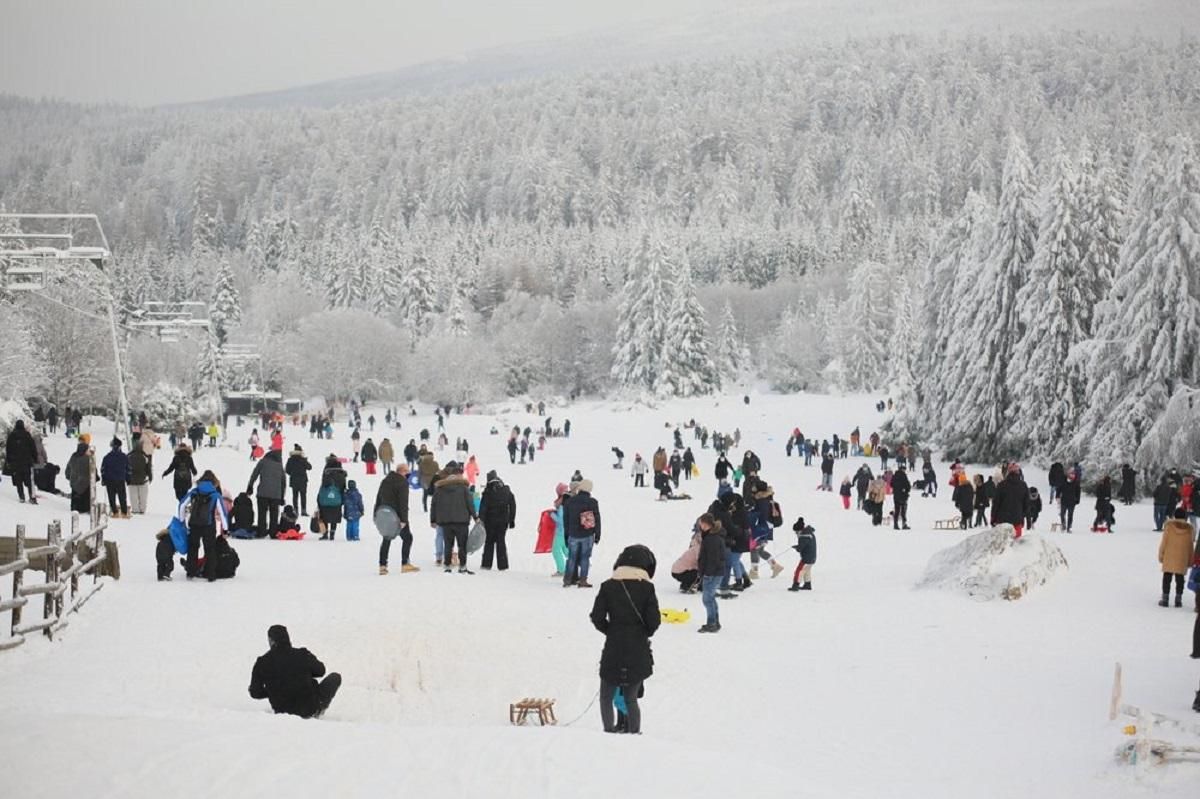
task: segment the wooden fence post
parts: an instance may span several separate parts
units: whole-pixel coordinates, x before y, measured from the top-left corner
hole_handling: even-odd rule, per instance
[[[79,531],[79,520],[77,514],[72,514],[70,522],[70,537],[71,543],[68,548],[71,566],[74,567],[78,557],[78,551],[79,547],[77,539]],[[78,589],[78,570],[72,568],[70,583],[70,597],[73,605]]]
[[[15,556],[18,561],[24,559],[25,545],[25,526],[18,524],[16,528],[16,552]],[[13,574],[13,596],[15,600],[21,596],[20,590],[23,582],[23,569],[17,569]],[[21,621],[22,609],[19,605],[12,609],[10,634],[15,636]]]
[[[55,620],[62,619],[63,595],[66,587],[61,585],[52,595],[48,593],[47,598],[52,600],[52,605],[46,608],[47,616],[51,611]],[[49,524],[48,543],[62,548],[62,527],[60,521],[56,520]],[[59,555],[55,555],[53,566],[53,582],[59,582],[61,578],[61,564]],[[47,582],[51,582],[49,562],[48,560]],[[47,627],[48,636],[51,631]]]

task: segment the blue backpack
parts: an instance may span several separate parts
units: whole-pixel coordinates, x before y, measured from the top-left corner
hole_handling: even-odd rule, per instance
[[[341,507],[343,503],[343,498],[340,490],[337,485],[331,482],[330,484],[322,487],[319,492],[317,500],[320,507],[328,508]]]

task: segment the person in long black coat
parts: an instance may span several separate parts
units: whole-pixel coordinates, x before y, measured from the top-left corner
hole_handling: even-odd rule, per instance
[[[33,468],[37,460],[37,448],[32,436],[25,427],[23,420],[17,419],[7,438],[5,445],[5,473],[10,475],[17,491],[20,503],[26,502],[25,492],[29,491],[29,501],[33,504],[37,503],[33,490],[32,480]]]
[[[499,477],[493,469],[486,474],[487,483],[481,498],[479,514],[485,529],[485,542],[481,562],[481,569],[491,570],[494,552],[497,568],[502,571],[507,570],[509,566],[505,536],[508,530],[515,527],[516,507],[515,499],[510,488]]]
[[[191,488],[193,476],[197,474],[190,448],[184,441],[177,446],[172,461],[162,475],[165,479],[168,474],[174,474],[173,483],[176,499],[181,501]]]
[[[1122,465],[1121,472],[1121,483],[1119,491],[1119,497],[1122,503],[1126,505],[1131,505],[1135,499],[1137,491],[1136,486],[1136,471],[1127,463]]]
[[[601,681],[600,697],[602,722],[605,732],[617,732],[614,717],[613,701],[616,690],[620,688],[627,704],[628,732],[634,734],[640,733],[641,717],[638,701],[643,682],[653,674],[653,657],[649,639],[655,634],[661,622],[660,611],[652,579],[655,571],[655,558],[647,547],[636,545],[626,548],[617,559],[612,578],[601,583],[590,617],[593,624],[606,638],[601,657],[599,674]]]
[[[952,494],[952,501],[961,514],[960,529],[967,529],[970,525],[972,513],[974,507],[975,491],[973,486],[969,479],[964,474],[957,477],[959,481]]]
[[[1011,524],[1019,538],[1030,515],[1030,500],[1029,489],[1021,476],[1018,464],[1012,463],[1008,465],[1008,472],[1005,478],[997,487],[993,501],[992,516],[995,524]]]
[[[1066,480],[1059,489],[1060,523],[1064,531],[1070,533],[1073,522],[1074,511],[1081,499],[1081,487],[1075,472],[1071,469]]]

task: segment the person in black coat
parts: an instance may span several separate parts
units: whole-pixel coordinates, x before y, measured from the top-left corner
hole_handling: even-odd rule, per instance
[[[1121,466],[1121,483],[1119,493],[1119,497],[1122,503],[1128,506],[1133,503],[1137,493],[1136,484],[1137,473],[1127,462]]]
[[[231,524],[232,522],[232,531],[243,531],[248,534],[252,535],[255,529],[255,514],[253,501],[248,493],[243,492],[237,495],[233,502]]]
[[[1109,532],[1112,532],[1115,522],[1115,509],[1111,501],[1112,493],[1111,477],[1105,476],[1096,487],[1096,500],[1095,504],[1096,516],[1092,526],[1093,531],[1103,524]]]
[[[1168,476],[1164,475],[1153,493],[1153,512],[1156,532],[1161,532],[1164,524],[1178,502],[1178,493],[1176,485],[1171,482]]]
[[[1006,477],[997,487],[993,502],[992,516],[995,524],[1008,524],[1013,525],[1016,537],[1020,537],[1029,515],[1029,489],[1022,477],[1019,465],[1015,463],[1009,463]]]
[[[300,511],[301,516],[307,516],[307,492],[308,472],[313,468],[299,445],[295,446],[285,466],[285,471],[290,483],[291,493],[291,504]]]
[[[657,472],[654,476],[654,487],[659,493],[658,500],[665,500],[670,499],[673,495],[672,482],[670,476],[665,472]]]
[[[1026,513],[1026,529],[1033,530],[1043,508],[1043,503],[1039,492],[1036,487],[1029,487],[1029,494]]]
[[[192,456],[192,451],[186,442],[182,442],[177,447],[170,465],[162,474],[164,478],[170,474],[174,473],[173,484],[177,500],[182,500],[191,488],[193,476],[198,474]]]
[[[863,504],[866,498],[868,489],[873,476],[868,466],[864,464],[858,470],[855,475],[854,480],[857,500],[856,503],[856,509],[863,510]]]
[[[687,447],[682,456],[682,464],[684,479],[689,481],[691,478],[693,469],[695,465],[695,458],[689,446]]]
[[[253,668],[249,692],[253,699],[267,699],[275,713],[285,713],[305,718],[320,717],[329,706],[341,685],[341,676],[335,672],[325,676],[326,668],[307,648],[293,648],[287,629],[281,625],[273,625],[268,630],[269,651],[257,659]]]
[[[373,513],[385,506],[394,510],[397,515],[400,528],[397,535],[402,541],[401,553],[402,561],[401,571],[405,573],[418,571],[418,568],[410,564],[410,555],[413,539],[409,522],[409,499],[410,487],[407,480],[410,469],[406,463],[401,463],[381,481],[376,498]],[[382,537],[379,558],[380,574],[387,574],[389,554],[392,538]]]
[[[743,478],[751,474],[756,474],[761,471],[761,460],[752,450],[748,450],[743,454],[742,468]]]
[[[678,487],[679,481],[679,477],[683,467],[683,462],[679,452],[673,452],[669,460],[668,464],[671,474],[671,479],[675,487]]]
[[[728,480],[732,471],[731,464],[723,453],[716,462],[714,469],[714,477],[720,482],[724,482]]]
[[[981,475],[976,475],[973,486],[974,496],[975,517],[973,523],[974,528],[984,525],[987,521],[987,513],[990,503],[990,497],[986,485]]]
[[[893,498],[893,530],[907,530],[911,529],[907,521],[907,509],[912,486],[906,470],[906,466],[903,462],[899,462],[891,483]]]
[[[1081,500],[1081,488],[1075,471],[1073,469],[1067,473],[1067,478],[1059,488],[1060,524],[1065,532],[1070,533],[1073,522],[1074,511]]]
[[[1050,489],[1049,501],[1054,502],[1067,478],[1064,466],[1061,462],[1053,462],[1049,470],[1048,481]]]
[[[26,502],[25,492],[29,491],[29,503],[37,504],[32,482],[33,468],[37,460],[37,448],[32,436],[26,428],[23,420],[17,419],[7,438],[5,445],[5,474],[9,475],[15,485],[20,503]]]
[[[799,517],[793,526],[793,530],[797,535],[797,543],[793,548],[798,552],[800,559],[794,572],[793,583],[787,590],[791,591],[812,590],[811,581],[812,568],[817,558],[817,545],[814,528],[806,523],[803,517]]]
[[[508,530],[515,527],[516,507],[515,499],[510,488],[499,477],[493,469],[486,474],[487,482],[481,498],[479,514],[485,529],[485,543],[481,563],[481,570],[491,570],[494,551],[498,570],[502,571],[507,570],[509,565],[505,538]]]
[[[642,683],[653,675],[653,657],[649,639],[655,634],[661,622],[660,611],[652,579],[654,575],[654,557],[646,547],[634,545],[625,549],[617,560],[612,578],[601,583],[590,616],[594,627],[606,637],[600,661],[600,711],[605,732],[617,732],[612,704],[616,691],[620,687],[627,705],[628,732],[635,735],[641,731],[641,714],[637,699],[641,693]]]

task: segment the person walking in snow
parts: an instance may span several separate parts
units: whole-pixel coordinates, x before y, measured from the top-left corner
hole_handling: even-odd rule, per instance
[[[1061,462],[1055,462],[1051,464],[1048,475],[1048,482],[1050,490],[1049,499],[1051,503],[1055,502],[1058,495],[1063,485],[1067,481],[1066,472],[1064,466]]]
[[[257,428],[253,428],[248,441],[250,455],[249,459],[252,461],[256,459],[257,455],[256,454],[260,447],[260,441]]]
[[[719,483],[728,481],[733,470],[731,464],[723,452],[719,456],[714,467],[714,476]]]
[[[402,451],[410,471],[417,467],[420,451],[417,446],[415,440],[411,439]]]
[[[803,517],[799,517],[793,526],[793,530],[797,535],[797,543],[793,548],[798,552],[800,559],[794,572],[792,584],[788,590],[794,592],[802,590],[812,590],[811,579],[812,568],[817,558],[817,545],[814,528],[806,523]]]
[[[201,576],[198,563],[200,545],[204,548],[203,576],[210,582],[217,580],[217,568],[220,558],[217,548],[217,537],[226,533],[231,528],[218,480],[211,471],[205,471],[195,486],[179,502],[176,519],[186,523],[188,529],[185,571],[188,579]]]
[[[451,562],[456,544],[458,549],[458,573],[472,575],[468,567],[467,539],[469,524],[478,519],[469,490],[469,486],[456,463],[452,461],[445,466],[445,476],[434,484],[434,490],[430,510],[431,526],[443,529],[443,563],[446,574],[452,571]]]
[[[352,453],[352,462],[358,463],[361,451],[361,435],[359,430],[356,426],[351,435]]]
[[[376,474],[376,464],[378,460],[378,450],[372,439],[368,437],[362,446],[360,453],[361,459],[365,466],[365,472],[368,476]]]
[[[631,468],[631,474],[633,475],[635,488],[645,487],[645,476],[649,470],[648,466],[639,453],[637,453]]]
[[[717,633],[721,629],[717,594],[720,583],[726,578],[728,566],[728,553],[721,525],[707,512],[698,518],[693,532],[699,532],[701,536],[701,544],[698,561],[698,568],[701,585],[702,601],[706,611],[706,622],[697,632],[704,633]]]
[[[1168,608],[1171,583],[1175,583],[1175,607],[1182,607],[1182,597],[1186,572],[1195,561],[1195,548],[1194,531],[1187,519],[1187,512],[1180,508],[1175,512],[1174,517],[1166,522],[1160,541],[1158,557],[1162,573],[1162,594],[1159,606]]]
[[[856,509],[862,510],[867,497],[868,492],[873,476],[869,468],[866,464],[862,464],[855,474],[854,481],[857,499],[856,505]]]
[[[347,485],[347,474],[336,455],[330,454],[325,461],[319,490],[317,495],[318,519],[324,530],[319,540],[336,540],[337,525],[342,521],[343,498]]]
[[[617,733],[612,704],[619,689],[626,703],[627,733],[640,735],[642,722],[638,698],[642,692],[643,683],[653,675],[653,657],[649,640],[661,625],[661,615],[653,583],[656,561],[649,549],[638,544],[626,548],[617,559],[612,577],[601,584],[589,616],[593,626],[606,637],[600,660],[600,711],[604,732]]]
[[[1177,502],[1177,492],[1175,486],[1171,483],[1168,475],[1163,475],[1153,493],[1153,514],[1155,526],[1155,531],[1161,532],[1166,521],[1170,516]]]
[[[389,438],[384,437],[380,443],[378,449],[378,455],[382,470],[385,475],[391,474],[393,470],[395,454],[393,446]]]
[[[1067,472],[1065,480],[1059,488],[1060,523],[1063,530],[1068,533],[1072,532],[1074,512],[1081,500],[1081,488],[1076,471],[1072,469]]]
[[[26,492],[28,492],[30,504],[37,504],[32,479],[34,466],[37,461],[37,450],[33,437],[26,428],[24,420],[16,419],[5,443],[4,473],[11,478],[17,491],[20,504],[26,502]]]
[[[308,473],[312,467],[300,445],[296,444],[285,466],[285,472],[289,480],[291,489],[291,505],[298,510],[301,516],[307,517],[307,493]]]
[[[987,511],[990,505],[990,500],[982,474],[976,474],[973,481],[975,515],[972,526],[979,527],[987,523]]]
[[[783,521],[777,518],[775,512],[776,505],[773,490],[766,482],[754,476],[751,501],[747,502],[751,543],[751,560],[750,579],[755,580],[759,579],[758,564],[761,560],[767,561],[771,568],[773,579],[784,569],[767,550],[766,545],[773,540],[773,528]]]
[[[678,451],[672,453],[667,465],[670,469],[671,479],[676,489],[679,484],[679,477],[683,467],[682,459]]]
[[[130,474],[130,465],[128,456],[122,451],[122,441],[115,436],[110,443],[110,451],[104,458],[101,464],[101,479],[107,493],[110,511],[110,515],[114,518],[130,518],[126,487]]]
[[[1137,473],[1128,463],[1124,463],[1121,468],[1121,483],[1119,493],[1120,501],[1127,506],[1132,505],[1136,496],[1136,479]]]
[[[515,527],[516,509],[515,499],[510,488],[500,479],[496,471],[492,470],[486,474],[486,485],[482,495],[479,510],[479,517],[483,522],[485,530],[485,541],[481,564],[481,570],[491,570],[494,552],[498,571],[505,571],[509,568],[506,540],[507,531]]]
[[[141,445],[140,434],[134,434],[132,442],[132,450],[129,455],[129,474],[128,485],[130,513],[140,515],[145,513],[148,497],[149,486],[153,478],[153,467],[152,460]]]
[[[820,470],[822,475],[819,490],[832,492],[832,478],[835,461],[832,453],[828,452],[822,458]]]
[[[690,447],[686,447],[682,457],[682,463],[684,479],[690,481],[696,464],[695,457]]]
[[[908,476],[905,462],[901,461],[897,463],[897,469],[892,478],[891,484],[893,501],[893,530],[910,530],[907,518],[908,503],[911,491],[911,483]]]
[[[422,488],[422,503],[424,513],[429,511],[429,501],[432,495],[434,479],[440,468],[433,454],[422,446],[419,457],[417,470],[420,484]]]
[[[181,500],[191,489],[193,476],[198,473],[192,457],[191,449],[186,442],[180,442],[175,450],[172,460],[162,477],[173,474],[173,486],[177,500]]]
[[[396,513],[399,527],[396,537],[401,538],[401,573],[418,572],[419,568],[410,564],[410,556],[413,540],[409,519],[409,493],[410,489],[408,481],[409,467],[402,463],[384,477],[377,492],[373,513],[378,512],[381,507],[389,507]],[[388,571],[390,548],[393,539],[386,536],[382,538],[379,556],[379,574],[386,575]]]

